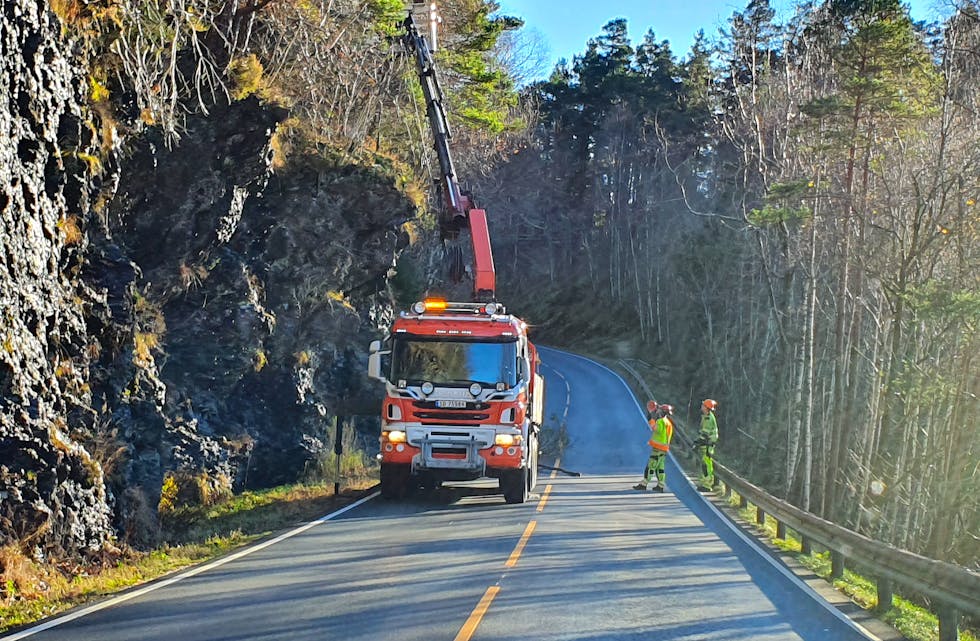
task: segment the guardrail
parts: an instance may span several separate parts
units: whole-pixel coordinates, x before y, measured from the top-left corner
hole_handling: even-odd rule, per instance
[[[957,641],[961,612],[976,616],[980,613],[980,574],[959,566],[927,558],[886,544],[837,525],[772,496],[760,488],[741,478],[724,466],[715,461],[715,471],[726,487],[726,493],[737,492],[743,505],[750,503],[756,506],[756,522],[763,524],[767,513],[777,522],[777,538],[785,538],[785,527],[789,527],[803,536],[803,551],[807,552],[811,541],[816,541],[831,552],[832,578],[840,578],[843,574],[845,563],[850,560],[873,574],[877,585],[879,609],[886,610],[892,606],[893,585],[903,586],[938,603],[939,633],[940,641]]]
[[[897,548],[842,527],[772,496],[716,461],[715,466],[716,476],[724,483],[728,497],[733,489],[740,496],[740,506],[744,508],[750,503],[756,507],[756,522],[764,525],[766,513],[777,522],[777,538],[785,538],[787,526],[802,536],[802,551],[808,554],[812,542],[816,541],[831,553],[832,578],[841,578],[845,564],[850,561],[873,574],[877,587],[879,610],[891,608],[894,586],[901,586],[939,605],[934,608],[939,620],[939,641],[957,641],[959,634],[959,624],[962,613],[975,617],[980,616],[980,574],[956,565],[931,559]],[[628,362],[620,361],[619,365],[633,376],[650,398],[654,398],[645,382]],[[691,440],[677,428],[685,445],[691,447]]]

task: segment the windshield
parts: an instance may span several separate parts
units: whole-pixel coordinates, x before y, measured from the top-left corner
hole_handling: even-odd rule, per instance
[[[475,382],[485,387],[492,387],[501,381],[511,388],[517,385],[517,341],[503,342],[486,342],[434,340],[417,337],[395,338],[392,355],[391,380],[396,383],[403,380],[408,384],[417,384],[427,381],[437,384],[467,386]]]

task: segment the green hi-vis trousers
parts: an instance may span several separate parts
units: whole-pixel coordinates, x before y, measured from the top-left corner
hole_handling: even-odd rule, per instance
[[[715,446],[712,444],[702,444],[698,446],[698,452],[701,459],[701,477],[698,482],[702,487],[713,488],[715,481],[713,459]]]
[[[644,474],[644,483],[649,484],[655,476],[660,487],[665,487],[665,464],[667,452],[655,449],[652,449]]]

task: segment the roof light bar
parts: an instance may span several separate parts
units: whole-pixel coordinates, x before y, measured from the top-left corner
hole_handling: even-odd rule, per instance
[[[448,302],[444,299],[438,298],[429,298],[415,303],[411,306],[411,312],[417,315],[423,314],[427,312],[453,312],[458,313],[465,312],[490,316],[507,314],[504,306],[497,302],[485,303]]]
[[[434,299],[426,299],[424,302],[426,312],[427,311],[446,311],[448,304],[444,299]]]
[[[417,302],[412,305],[412,311],[417,314],[421,314],[432,311],[445,311],[447,308],[447,302],[443,299],[432,298]]]

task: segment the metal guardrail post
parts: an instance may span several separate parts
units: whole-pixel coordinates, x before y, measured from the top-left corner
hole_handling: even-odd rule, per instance
[[[939,626],[939,641],[958,641],[958,633],[960,613],[950,606],[941,605],[938,610]]]
[[[841,579],[844,574],[845,557],[842,553],[836,550],[831,550],[831,579]]]
[[[877,581],[877,604],[876,609],[883,612],[887,611],[893,606],[893,592],[892,581],[887,578],[879,578]]]
[[[343,450],[342,439],[343,422],[344,418],[336,415],[333,417],[334,429],[334,438],[335,470],[334,496],[338,496],[340,489],[341,463]]]
[[[889,595],[894,586],[900,586],[928,598],[940,620],[941,641],[955,641],[961,612],[980,612],[980,573],[953,564],[932,559],[886,544],[833,523],[770,495],[762,489],[739,477],[716,461],[716,471],[738,494],[799,533],[802,539],[802,552],[809,555],[815,542],[832,553],[832,573],[837,577],[843,574],[845,560],[870,569],[880,583],[885,578],[891,582],[883,585],[883,604],[890,602]]]

